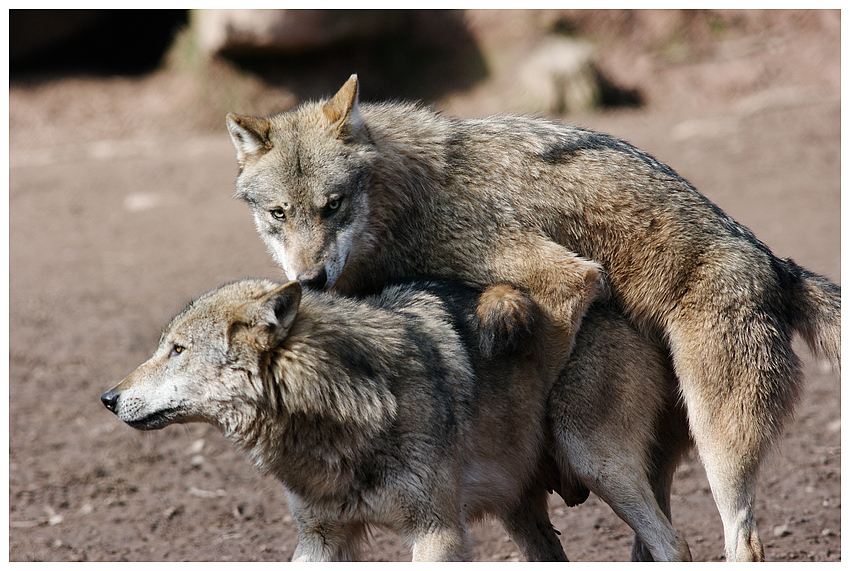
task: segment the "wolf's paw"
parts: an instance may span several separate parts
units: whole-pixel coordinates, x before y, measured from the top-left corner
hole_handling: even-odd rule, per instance
[[[535,307],[532,301],[520,291],[508,285],[495,285],[487,288],[480,296],[476,312],[479,329],[480,348],[486,358],[511,350],[515,350],[518,346],[529,333],[535,321]]]

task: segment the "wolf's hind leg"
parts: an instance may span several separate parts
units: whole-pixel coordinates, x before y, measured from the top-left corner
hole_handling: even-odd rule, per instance
[[[801,382],[800,364],[791,347],[791,331],[778,319],[748,310],[746,299],[737,306],[720,311],[706,302],[702,311],[695,314],[692,303],[690,313],[673,322],[670,338],[674,361],[688,415],[691,430],[724,526],[726,559],[730,561],[760,561],[764,559],[763,548],[758,534],[754,512],[754,498],[758,469],[765,455],[774,444],[799,395]]]
[[[657,504],[668,521],[672,523],[671,492],[674,475],[683,457],[692,447],[686,412],[678,396],[678,391],[674,390],[671,382],[671,389],[666,396],[664,408],[660,413],[656,425],[656,440],[650,448],[649,459],[649,479]],[[636,533],[631,555],[631,561],[652,561],[652,557],[648,548]]]
[[[543,486],[536,486],[527,490],[513,510],[501,518],[506,531],[528,561],[564,561],[568,560],[555,530],[550,521],[547,508],[548,494]]]
[[[673,475],[678,463],[670,463],[659,472],[652,481],[652,486],[657,504],[668,521],[672,524],[671,511],[671,494]],[[631,561],[654,561],[650,548],[641,539],[639,534],[635,533],[631,554]]]
[[[691,554],[687,542],[673,527],[668,517],[659,506],[642,465],[627,460],[616,451],[606,451],[605,455],[596,455],[593,451],[569,436],[559,436],[556,453],[562,473],[569,473],[581,481],[611,507],[615,513],[634,530],[636,539],[632,552],[632,559],[662,561],[691,561]]]
[[[756,473],[731,474],[724,468],[719,468],[713,464],[713,458],[703,459],[714,499],[720,513],[724,529],[727,561],[764,561],[764,550],[757,528],[753,506],[755,493]]]
[[[690,560],[691,556],[686,540],[672,527],[669,516],[669,486],[679,458],[688,445],[687,426],[675,393],[676,381],[666,354],[659,345],[649,341],[636,331],[614,307],[599,304],[590,308],[577,337],[573,354],[549,395],[547,411],[562,488],[571,490],[583,485],[598,495],[634,530],[639,545],[633,552],[634,556],[661,561]]]
[[[668,521],[672,524],[671,509],[671,493],[673,476],[678,464],[680,453],[676,453],[672,458],[668,456],[662,459],[656,458],[656,462],[660,461],[654,475],[650,478],[652,487],[658,506]],[[631,561],[654,561],[650,549],[641,539],[639,534],[635,533],[631,554]],[[684,429],[687,435],[687,428],[685,424]],[[686,448],[687,444],[681,447]],[[671,447],[676,445],[671,443]]]

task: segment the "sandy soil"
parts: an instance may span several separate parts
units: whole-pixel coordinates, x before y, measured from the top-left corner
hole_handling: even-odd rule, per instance
[[[44,81],[13,81],[10,90],[9,558],[14,561],[288,560],[297,539],[280,485],[259,475],[213,428],[199,424],[140,434],[118,422],[100,403],[98,396],[149,356],[166,321],[188,301],[219,283],[246,276],[281,277],[255,233],[247,208],[231,198],[237,164],[222,120],[213,130],[196,118],[197,85],[179,73],[162,71],[139,78],[67,77]],[[754,17],[683,55],[677,46],[660,48],[630,27],[606,46],[601,64],[606,73],[643,92],[645,106],[576,115],[567,119],[627,139],[668,163],[732,216],[746,224],[780,256],[789,258],[840,283],[840,22],[837,13]],[[770,561],[839,561],[841,556],[840,378],[801,347],[807,381],[805,394],[779,448],[763,468],[757,492],[758,522]],[[584,505],[570,509],[552,498],[552,517],[568,554],[573,560],[614,561],[628,559],[632,532],[593,496]],[[673,500],[674,524],[686,535],[696,560],[722,560],[722,528],[700,463],[690,458],[676,475]],[[492,79],[436,102],[449,113],[468,116],[499,111],[499,80]],[[474,527],[478,560],[518,560],[518,551],[496,524]],[[408,560],[410,552],[395,536],[379,531],[366,555],[369,560]],[[329,91],[344,78],[328,77]]]

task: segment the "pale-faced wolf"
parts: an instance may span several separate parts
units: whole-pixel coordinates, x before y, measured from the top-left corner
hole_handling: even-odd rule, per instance
[[[672,395],[675,383],[662,351],[646,342],[623,318],[599,306],[590,310],[570,362],[550,394],[552,374],[539,354],[551,334],[543,316],[525,296],[506,286],[490,287],[482,294],[456,283],[429,280],[390,287],[377,297],[359,300],[301,290],[298,281],[283,285],[263,280],[246,280],[221,287],[194,301],[171,321],[153,357],[102,397],[102,402],[122,420],[136,429],[159,429],[173,423],[208,422],[220,428],[259,468],[283,482],[299,534],[295,560],[353,560],[370,523],[396,530],[412,546],[414,560],[466,559],[470,554],[466,524],[488,514],[498,518],[528,559],[566,560],[547,513],[548,490],[557,490],[569,504],[581,503],[592,489],[636,530],[635,558],[690,559],[688,546],[669,521],[669,478],[650,482],[654,474],[672,474],[679,456],[688,446],[687,427]],[[560,439],[557,469],[550,456],[552,432]]]
[[[508,307],[503,316],[477,304],[478,294],[467,288],[437,283],[392,287],[373,299],[355,301],[327,293],[303,292],[298,281],[282,285],[263,280],[246,280],[221,287],[193,302],[172,320],[152,358],[101,398],[106,406],[131,427],[156,430],[172,423],[202,421],[218,426],[261,470],[283,481],[299,536],[294,560],[353,560],[370,523],[397,531],[412,546],[414,560],[456,560],[470,557],[467,524],[486,515],[497,516],[529,560],[562,560],[566,558],[547,514],[548,482],[555,470],[546,468],[546,406],[552,375],[539,370],[534,350],[520,349],[527,319],[534,318],[526,297],[509,293],[493,298],[494,309]],[[478,326],[482,318],[494,321],[490,328]]]
[[[524,117],[457,120],[411,103],[358,104],[358,79],[353,75],[334,97],[267,118],[228,115],[227,122],[240,166],[236,194],[252,207],[258,231],[289,278],[355,295],[379,291],[389,280],[429,273],[480,287],[503,283],[519,288],[564,328],[565,334],[550,356],[556,370],[565,362],[583,313],[604,282],[618,308],[646,335],[659,339],[670,352],[693,436],[723,522],[728,560],[762,560],[763,550],[752,509],[758,466],[779,435],[801,391],[801,365],[790,344],[795,331],[837,366],[840,356],[840,287],[786,259],[776,258],[770,249],[668,167],[637,148],[611,137],[547,120]]]

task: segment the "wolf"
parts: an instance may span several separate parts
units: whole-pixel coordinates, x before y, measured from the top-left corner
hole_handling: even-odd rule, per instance
[[[105,406],[130,426],[143,430],[158,429],[174,423],[205,422],[215,425],[264,472],[281,480],[300,536],[293,560],[354,560],[371,524],[397,531],[412,548],[414,560],[465,560],[471,555],[467,524],[489,514],[498,518],[526,556],[533,561],[567,559],[547,515],[548,489],[542,482],[552,480],[552,469],[546,469],[546,403],[553,374],[541,369],[533,347],[523,351],[521,342],[533,316],[523,295],[504,291],[488,296],[459,285],[431,282],[390,287],[375,298],[360,300],[302,290],[299,281],[279,284],[266,280],[245,280],[225,285],[197,299],[171,321],[151,359],[101,397]]]
[[[302,289],[298,281],[285,284],[249,279],[224,285],[198,298],[171,320],[152,358],[100,398],[106,407],[133,428],[153,431],[175,423],[206,422],[215,425],[262,470],[283,482],[300,537],[293,560],[355,560],[371,523],[398,531],[412,547],[414,560],[453,560],[470,558],[467,524],[489,514],[497,517],[528,559],[567,560],[547,513],[548,492],[556,490],[570,506],[584,501],[593,490],[635,529],[634,559],[691,560],[687,541],[672,527],[669,506],[670,483],[676,463],[688,447],[687,426],[672,394],[673,379],[660,348],[647,342],[621,316],[602,306],[590,308],[567,367],[554,376],[542,354],[556,334],[527,296],[506,285],[492,286],[481,292],[456,282],[422,278],[388,287],[379,295],[356,300]],[[628,437],[618,433],[627,424]]]
[[[451,118],[415,103],[360,103],[358,78],[354,74],[333,97],[269,117],[227,116],[226,123],[237,152],[236,195],[251,207],[257,229],[288,278],[354,295],[372,294],[394,279],[426,274],[455,279],[480,288],[503,283],[522,291],[565,331],[560,344],[550,344],[553,370],[561,370],[569,355],[584,313],[594,299],[608,297],[642,334],[663,344],[669,352],[692,435],[724,527],[726,560],[764,560],[753,507],[758,468],[775,444],[802,388],[801,364],[792,347],[792,336],[798,332],[813,351],[840,367],[840,288],[826,279],[776,255],[748,229],[731,218],[673,170],[645,152],[611,136],[541,118],[502,117],[468,120]]]

